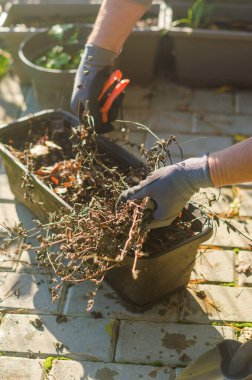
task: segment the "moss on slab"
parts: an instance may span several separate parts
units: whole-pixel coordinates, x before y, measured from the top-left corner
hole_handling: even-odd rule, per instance
[[[54,357],[50,356],[46,358],[44,362],[44,369],[47,374],[51,371],[53,365],[53,361],[56,360],[70,360],[69,358],[63,357]]]

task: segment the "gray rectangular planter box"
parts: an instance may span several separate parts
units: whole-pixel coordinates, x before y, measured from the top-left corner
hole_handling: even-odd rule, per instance
[[[145,310],[171,292],[187,285],[195,262],[197,250],[201,243],[209,239],[213,232],[211,220],[192,205],[188,205],[188,208],[183,211],[185,215],[184,220],[191,221],[194,235],[185,239],[179,243],[175,243],[168,248],[160,244],[149,256],[138,260],[137,267],[141,271],[137,279],[133,279],[132,272],[134,257],[128,255],[122,265],[109,271],[105,278],[111,285],[134,310]],[[48,213],[57,211],[62,208],[69,212],[72,208],[58,196],[35,175],[31,174],[30,179],[33,186],[30,190],[35,203],[24,197],[24,189],[21,188],[22,178],[27,171],[26,167],[3,145],[11,138],[16,148],[25,141],[31,129],[37,129],[39,125],[46,125],[49,134],[56,128],[63,125],[66,129],[66,134],[70,127],[78,123],[77,118],[66,112],[59,110],[46,110],[29,117],[25,117],[0,128],[0,153],[3,159],[11,188],[17,199],[27,207],[39,218],[43,221],[48,221]],[[144,164],[117,144],[111,142],[102,136],[97,136],[97,145],[117,162],[118,166],[124,168],[137,167]],[[159,229],[160,237],[164,238],[163,229]]]
[[[0,17],[0,37],[4,42],[8,51],[11,53],[14,61],[14,70],[18,75],[22,84],[30,83],[30,79],[27,75],[23,65],[19,58],[18,53],[19,47],[22,41],[32,34],[42,31],[51,26],[60,23],[93,22],[97,16],[100,6],[100,1],[98,0],[91,3],[83,3],[77,2],[58,4],[60,3],[34,3],[30,4],[22,3],[7,3],[4,10]]]
[[[252,32],[222,30],[200,29],[194,29],[183,27],[171,27],[168,34],[172,38],[173,44],[173,52],[175,57],[176,73],[177,79],[181,84],[193,86],[214,86],[231,85],[239,87],[251,87],[252,83],[252,76],[251,72],[252,62]],[[224,6],[218,10],[218,20],[220,17],[232,21],[237,19],[247,21],[252,19],[252,5],[231,6],[224,9],[229,8],[229,13],[223,12]]]

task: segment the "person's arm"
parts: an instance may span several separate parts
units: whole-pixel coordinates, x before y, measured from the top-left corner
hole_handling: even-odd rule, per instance
[[[150,174],[145,180],[140,182],[139,185],[124,191],[121,195],[121,200],[125,201],[129,199],[141,199],[145,197],[150,197],[156,204],[156,209],[153,215],[153,219],[149,225],[150,229],[169,225],[178,215],[186,203],[190,200],[191,196],[202,188],[211,187],[217,187],[245,182],[252,181],[252,137],[225,149],[202,157],[188,159],[176,164],[159,169]]]
[[[102,4],[98,15],[92,32],[87,41],[87,44],[91,44],[112,51],[117,55],[119,54],[125,41],[136,23],[148,9],[152,2],[152,0],[108,0],[104,0]]]
[[[247,182],[252,181],[252,137],[223,150],[210,154],[208,159],[210,171],[211,178],[213,183],[216,188],[221,186]]]
[[[85,110],[86,104],[88,100],[88,108],[94,119],[96,131],[100,133],[109,131],[109,125],[104,125],[102,121],[98,99],[104,85],[109,76],[112,67],[116,58],[120,52],[124,43],[134,26],[136,22],[147,10],[151,4],[152,0],[104,0],[101,6],[92,31],[85,45],[85,49],[75,77],[71,101],[71,107],[74,113],[78,115],[80,106]],[[89,57],[92,57],[91,62]]]

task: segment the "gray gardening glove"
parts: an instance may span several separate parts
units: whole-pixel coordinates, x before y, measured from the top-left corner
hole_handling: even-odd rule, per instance
[[[84,52],[76,74],[74,84],[71,101],[71,107],[74,113],[80,117],[86,106],[86,102],[88,101],[88,107],[90,114],[94,119],[95,128],[98,133],[107,133],[111,128],[109,121],[105,126],[102,120],[98,98],[110,74],[110,71],[116,57],[115,53],[106,49],[104,49],[94,45],[86,44]]]
[[[200,188],[211,187],[213,186],[209,172],[208,161],[207,154],[199,158],[191,158],[176,164],[164,167],[157,170],[152,173],[144,180],[137,185],[125,191],[121,194],[120,199],[122,201],[137,199],[141,199],[145,197],[149,197],[156,203],[156,209],[153,215],[153,219],[148,226],[151,229],[170,225],[173,220],[175,219],[194,193],[198,192]]]

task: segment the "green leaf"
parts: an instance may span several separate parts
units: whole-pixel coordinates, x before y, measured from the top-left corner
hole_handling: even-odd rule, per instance
[[[57,24],[53,26],[52,26],[50,30],[48,31],[48,35],[49,35],[54,38],[60,41],[63,39],[65,33],[70,30],[74,28],[74,25],[72,24]]]
[[[190,26],[190,20],[187,18],[181,18],[183,19],[179,19],[172,22],[171,25],[173,27],[175,27],[179,25],[186,24],[189,26]]]
[[[0,79],[8,72],[11,62],[11,56],[6,52],[0,49]]]
[[[194,28],[198,28],[200,25],[204,14],[204,10],[205,4],[204,0],[198,0],[193,4],[192,9],[192,24]]]
[[[176,20],[172,22],[172,26],[176,27],[177,26],[183,24],[185,24],[192,28],[197,28],[206,26],[209,21],[209,19],[213,10],[213,6],[208,4],[207,4],[205,0],[196,0],[193,4],[191,8],[189,8],[187,14],[187,18]]]

